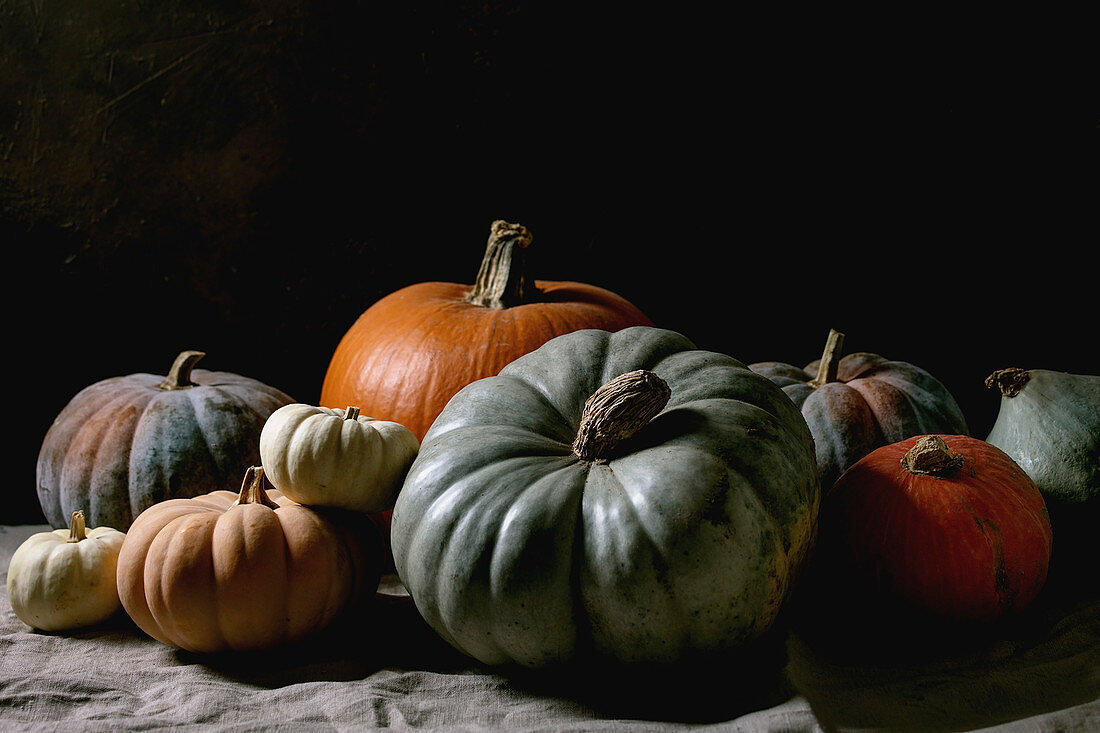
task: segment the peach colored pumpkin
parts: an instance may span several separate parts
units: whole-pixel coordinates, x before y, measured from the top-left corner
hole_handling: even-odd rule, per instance
[[[188,499],[171,499],[152,506],[136,518],[119,553],[117,583],[122,607],[142,630],[162,642],[185,650],[202,653],[264,649],[299,640],[325,627],[364,592],[377,588],[382,554],[378,533],[362,514],[322,512],[293,502],[274,489],[266,488],[262,467],[249,468],[240,493],[218,491]]]

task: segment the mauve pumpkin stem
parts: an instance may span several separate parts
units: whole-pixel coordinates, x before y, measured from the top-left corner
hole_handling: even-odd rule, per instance
[[[66,542],[73,543],[77,543],[87,538],[86,529],[85,516],[83,510],[77,510],[72,513],[70,525],[70,535]]]
[[[525,262],[525,250],[534,240],[527,227],[501,220],[492,221],[487,247],[473,288],[465,299],[473,304],[491,308],[505,308],[525,301],[527,285]]]
[[[1017,395],[1023,388],[1030,378],[1029,370],[1014,367],[995,371],[986,378],[985,383],[986,388],[998,388],[1003,396],[1011,398]]]
[[[261,504],[276,510],[280,506],[268,496],[265,489],[265,484],[270,488],[270,484],[267,480],[262,466],[251,466],[246,472],[238,498],[233,505],[250,504]]]
[[[845,334],[831,328],[819,364],[817,376],[809,384],[816,388],[828,383],[837,381],[837,376]]]
[[[356,406],[348,406],[345,411],[345,420],[358,420],[360,413],[360,407]]]
[[[174,390],[191,388],[197,385],[190,379],[192,370],[197,362],[205,356],[205,352],[188,350],[180,353],[176,358],[167,376],[157,387],[163,390]]]
[[[941,437],[934,435],[930,435],[919,438],[913,446],[901,459],[901,465],[911,473],[922,475],[940,476],[953,471],[963,464],[964,460],[963,456],[952,451]]]
[[[577,435],[573,444],[573,452],[583,460],[594,460],[608,455],[617,445],[631,436],[658,414],[668,402],[671,392],[666,382],[654,373],[646,370],[637,370],[619,376],[602,386],[586,401]]]

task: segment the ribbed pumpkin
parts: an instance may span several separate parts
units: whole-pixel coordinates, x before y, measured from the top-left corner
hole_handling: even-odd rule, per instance
[[[430,429],[398,497],[393,516],[393,546],[398,572],[426,621],[452,645],[484,663],[537,667],[595,660],[629,664],[673,663],[696,656],[730,651],[760,636],[772,625],[808,555],[816,529],[819,489],[811,435],[797,409],[775,385],[730,356],[698,349],[680,333],[644,326],[618,331],[583,330],[559,336],[490,377],[473,382],[454,397]]]
[[[916,436],[876,449],[855,463],[826,493],[822,503],[819,562],[836,584],[823,586],[844,599],[844,590],[855,591],[855,598],[881,601],[928,618],[954,622],[987,622],[1023,610],[1034,601],[1046,582],[1052,552],[1052,531],[1043,498],[1028,475],[1003,451],[979,439],[958,435]]]
[[[122,606],[140,629],[163,643],[194,652],[206,653],[266,649],[299,640],[323,629],[362,595],[378,587],[382,549],[377,532],[364,515],[352,512],[323,511],[298,505],[267,484],[261,467],[248,468],[240,492],[216,491],[192,498],[167,500],[148,508],[132,524],[118,558],[117,587]]]
[[[487,248],[474,286],[439,281],[416,283],[388,295],[371,305],[342,337],[326,371],[319,404],[337,409],[356,404],[364,415],[405,425],[420,440],[449,399],[462,387],[475,380],[496,374],[503,366],[559,335],[587,327],[613,331],[629,326],[652,324],[636,306],[609,290],[580,282],[532,280],[525,271],[524,254],[534,239],[525,226],[498,220],[492,223]]]
[[[43,440],[37,463],[37,493],[47,521],[55,528],[65,528],[73,511],[82,510],[89,526],[108,526],[124,532],[136,516],[154,504],[172,498],[191,497],[214,489],[237,490],[243,471],[259,462],[258,440],[266,418],[279,407],[294,402],[288,395],[255,379],[228,372],[194,369],[204,352],[186,350],[178,355],[167,376],[139,373],[103,380],[81,390],[60,412]]]
[[[814,437],[823,491],[827,490],[846,469],[876,448],[917,435],[938,433],[969,434],[963,413],[946,387],[924,369],[907,362],[889,360],[877,354],[861,352],[841,356],[844,334],[831,329],[822,357],[803,368],[779,362],[750,363],[749,368],[768,377],[782,388],[801,410]]]

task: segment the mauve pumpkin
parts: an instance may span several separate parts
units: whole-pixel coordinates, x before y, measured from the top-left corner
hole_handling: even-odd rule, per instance
[[[638,308],[619,295],[597,286],[577,282],[530,280],[523,265],[524,252],[534,239],[525,226],[498,220],[492,223],[487,248],[474,286],[444,282],[419,282],[385,296],[366,310],[340,340],[326,372],[319,404],[338,409],[354,404],[372,418],[397,422],[410,429],[419,441],[447,402],[458,390],[477,379],[495,375],[504,366],[556,336],[587,327],[615,331],[630,326],[653,324]]]
[[[877,354],[860,352],[840,356],[845,334],[831,330],[822,358],[802,368],[779,362],[759,362],[748,365],[750,369],[768,377],[782,388],[801,410],[814,437],[823,491],[827,490],[846,469],[876,448],[917,435],[937,433],[969,434],[967,423],[955,399],[944,385],[925,370],[908,362],[890,360]]]
[[[243,471],[259,462],[258,440],[264,423],[273,411],[294,401],[281,391],[254,379],[228,372],[193,369],[204,353],[186,350],[177,357],[167,377],[143,373],[105,379],[81,390],[60,412],[43,440],[37,463],[37,490],[42,509],[52,528],[65,528],[73,511],[82,510],[90,526],[109,526],[124,532],[138,514],[156,503],[172,498],[191,497],[214,489],[237,490]]]

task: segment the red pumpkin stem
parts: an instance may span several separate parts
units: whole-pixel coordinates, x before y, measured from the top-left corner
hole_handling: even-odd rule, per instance
[[[261,504],[276,510],[280,506],[268,496],[264,486],[271,487],[261,466],[251,466],[246,472],[238,498],[233,505],[252,504]]]
[[[986,388],[998,388],[1003,396],[1011,398],[1016,396],[1023,388],[1030,378],[1029,370],[1018,368],[1008,368],[995,371],[986,378],[985,383]]]
[[[356,406],[348,406],[345,411],[345,420],[357,420],[360,415],[360,407]]]
[[[651,371],[637,370],[619,376],[602,386],[586,401],[577,435],[573,444],[573,452],[583,460],[594,460],[608,456],[617,445],[631,436],[658,414],[668,402],[671,392],[666,382]]]
[[[941,476],[951,473],[964,463],[964,457],[951,451],[943,439],[935,435],[927,435],[917,440],[913,446],[901,459],[901,465],[911,473],[919,475]]]
[[[86,531],[85,516],[82,510],[77,510],[72,513],[70,527],[70,534],[67,542],[72,543],[77,543],[87,538]]]
[[[817,376],[809,384],[816,388],[828,383],[837,381],[839,365],[845,334],[831,328],[819,364]]]
[[[172,390],[187,389],[198,385],[190,380],[192,370],[197,362],[204,357],[205,353],[200,351],[188,350],[180,353],[176,358],[167,376],[157,387],[163,390]]]
[[[466,298],[469,303],[491,308],[506,308],[525,302],[528,284],[525,269],[525,250],[534,241],[531,233],[522,225],[497,220],[492,223],[487,246],[474,286]]]

